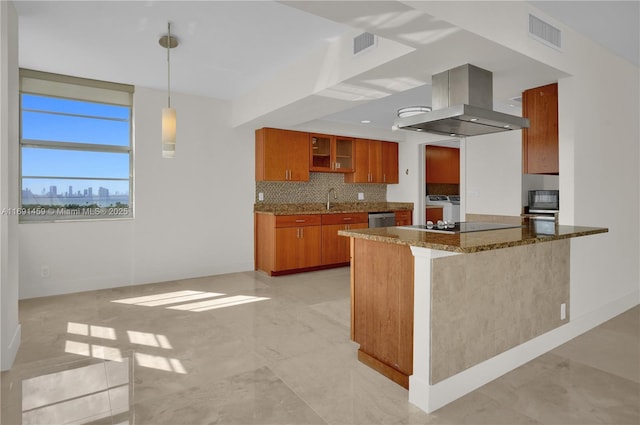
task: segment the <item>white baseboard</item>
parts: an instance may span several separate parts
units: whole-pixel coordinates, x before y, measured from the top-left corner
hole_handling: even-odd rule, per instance
[[[568,323],[461,372],[434,385],[429,385],[423,380],[410,378],[409,393],[409,401],[426,412],[430,413],[482,386],[516,368],[588,331],[635,306],[640,304],[640,291],[635,291],[629,294],[603,306],[597,310],[591,312],[574,319]]]
[[[12,336],[11,341],[6,348],[6,350],[3,349],[2,357],[1,359],[0,370],[3,371],[9,370],[12,366],[17,354],[18,350],[20,346],[21,338],[21,326],[19,323],[16,327],[13,337]]]

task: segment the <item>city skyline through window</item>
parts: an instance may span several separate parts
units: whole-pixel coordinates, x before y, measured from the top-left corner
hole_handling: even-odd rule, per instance
[[[21,92],[21,212],[21,221],[63,220],[89,218],[123,218],[132,216],[132,160],[131,125],[132,109],[130,104],[111,104],[100,101],[101,88],[95,89],[82,86],[79,90],[95,90],[88,96],[79,95],[79,99],[64,97],[60,94]],[[67,83],[62,94],[74,93]]]

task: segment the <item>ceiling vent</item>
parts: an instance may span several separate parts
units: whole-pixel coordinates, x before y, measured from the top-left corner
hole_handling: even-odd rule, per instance
[[[353,54],[356,55],[362,52],[375,46],[376,42],[376,37],[373,33],[365,32],[353,38]]]
[[[549,46],[559,50],[561,49],[561,30],[533,15],[529,13],[529,35],[535,39]]]

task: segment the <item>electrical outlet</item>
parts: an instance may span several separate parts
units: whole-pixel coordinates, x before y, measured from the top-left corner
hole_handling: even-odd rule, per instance
[[[264,193],[260,192],[259,194],[258,192],[258,200],[260,201],[264,201]]]
[[[48,266],[43,266],[41,269],[41,277],[46,279],[50,277],[50,271]]]
[[[562,303],[560,307],[560,316],[561,320],[565,320],[566,318],[566,304],[564,303]]]
[[[358,200],[364,200],[364,193],[360,192],[358,194]]]

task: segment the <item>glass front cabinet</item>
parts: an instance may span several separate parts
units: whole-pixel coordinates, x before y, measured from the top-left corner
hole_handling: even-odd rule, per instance
[[[310,134],[310,171],[323,172],[328,172],[351,173],[354,171],[354,139],[340,136],[317,134]]]

